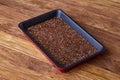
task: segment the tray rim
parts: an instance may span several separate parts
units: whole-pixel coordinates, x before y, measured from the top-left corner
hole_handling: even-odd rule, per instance
[[[89,33],[81,26],[68,15],[62,10],[60,9],[55,9],[57,10],[53,10],[48,12],[35,17],[29,19],[22,22],[18,24],[18,28],[19,26],[20,30],[22,30],[22,31],[27,38],[39,49],[41,53],[47,57],[48,59],[59,71],[64,72],[68,71],[69,70],[83,62],[101,53],[105,50],[105,48],[102,43],[101,43],[97,40]],[[34,39],[31,39],[30,35],[28,35],[22,28],[24,23],[25,24],[27,22],[28,22],[43,15],[47,14],[53,11],[54,11],[59,12],[59,14],[59,16],[61,12],[62,13],[64,14],[69,18],[77,25],[90,36],[101,45],[102,48],[99,52],[95,53],[93,54],[95,55],[88,56],[82,59],[77,62],[72,64],[72,65],[66,67],[62,67],[57,64],[57,63],[52,60],[50,56],[48,56],[46,52],[44,51],[46,50],[41,49],[40,46],[35,43],[36,42],[32,40]],[[56,14],[57,16],[58,14],[58,13]]]

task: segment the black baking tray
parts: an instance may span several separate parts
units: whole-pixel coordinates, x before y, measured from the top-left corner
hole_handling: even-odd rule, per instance
[[[104,51],[104,46],[99,42],[92,36],[79,25],[72,19],[63,11],[59,9],[55,10],[49,12],[36,17],[30,19],[22,22],[19,24],[19,27],[30,41],[32,41],[45,56],[48,58],[59,71],[64,72],[69,70],[81,63],[84,62],[84,61],[89,59],[103,52],[101,51]],[[41,23],[54,17],[56,17],[56,16],[60,18],[65,22],[80,35],[83,37],[97,49],[97,52],[90,56],[88,56],[84,58],[79,61],[68,66],[62,67],[54,61],[50,55],[43,49],[45,48],[42,48],[42,45],[38,44],[39,43],[35,41],[31,36],[31,35],[26,32],[26,29],[34,25]]]

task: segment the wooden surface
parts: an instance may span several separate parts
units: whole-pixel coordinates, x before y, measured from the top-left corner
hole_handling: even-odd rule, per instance
[[[120,80],[120,0],[0,0],[0,80]],[[93,36],[106,46],[106,51],[102,54],[98,56],[93,59],[88,61],[67,73],[61,73],[56,70],[49,62],[39,51],[40,50],[36,49],[34,45],[26,39],[25,38],[22,33],[18,28],[18,23],[27,19],[31,18],[49,11],[55,9],[62,9],[76,21],[83,26],[85,26],[83,28],[93,35]]]

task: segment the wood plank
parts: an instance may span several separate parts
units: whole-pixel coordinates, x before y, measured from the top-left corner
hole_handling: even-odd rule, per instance
[[[3,6],[3,3],[0,3],[0,16],[1,14],[0,19],[0,30],[1,30],[12,35],[14,35],[20,37],[20,38],[24,38],[24,36],[23,36],[18,28],[18,24],[23,21],[23,20],[28,19],[37,15],[36,14],[37,13],[38,15],[41,13],[46,11],[42,11],[45,9],[42,10],[40,10],[37,12],[35,11],[36,13],[34,13],[34,11],[29,10],[24,9],[24,6],[23,8],[21,4],[21,7],[17,7],[13,6],[14,7],[9,7],[10,5],[5,4]],[[10,0],[8,2],[8,4],[9,4]],[[8,14],[13,13],[10,15]],[[14,32],[19,31],[16,33]],[[7,11],[8,12],[5,11],[6,9]],[[18,10],[21,9],[23,10]],[[6,0],[5,2],[7,2]],[[23,14],[24,13],[26,14]],[[31,15],[32,13],[32,16]]]
[[[41,80],[45,79],[50,80],[60,80],[58,79],[63,80],[74,80],[72,79],[78,80],[82,79],[83,80],[97,80],[95,79],[100,80],[105,80],[107,79],[112,80],[114,79],[119,80],[120,78],[120,76],[114,73],[112,73],[109,71],[87,64],[84,64],[77,68],[67,73],[61,73],[55,70],[52,66],[45,62],[43,62],[37,59],[21,53],[4,47],[2,46],[0,46],[0,52],[3,52],[0,55],[0,75],[1,75],[0,79],[6,79],[15,80],[28,79],[32,80],[34,79]],[[98,72],[100,73],[97,73]],[[107,76],[104,76],[105,75]]]
[[[35,46],[29,41],[27,41],[23,39],[10,35],[4,32],[0,31],[0,45],[4,46],[13,50],[18,51],[16,52],[21,52],[25,54],[33,57],[41,60],[44,61],[49,62],[47,60],[40,52],[36,47],[37,46]]]
[[[83,1],[78,2],[80,3],[75,2],[75,1],[71,3],[69,2],[65,3],[64,1],[64,3],[59,1],[52,1],[48,3],[46,2],[48,1],[43,2],[45,1],[41,1],[35,2],[34,0],[34,6],[32,6],[31,2],[29,0],[27,1],[23,1],[21,0],[21,4],[16,2],[16,1],[13,0],[12,3],[13,1],[14,2],[12,6],[9,6],[13,3],[9,4],[7,4],[11,2],[11,1],[4,1],[5,0],[1,1],[1,5],[2,4],[12,7],[10,8],[8,9],[12,10],[11,8],[12,8],[18,11],[12,15],[14,15],[18,14],[18,13],[22,15],[20,16],[30,15],[30,16],[32,15],[36,16],[34,14],[38,15],[44,11],[49,11],[47,10],[40,10],[42,9],[40,8],[45,9],[48,7],[51,9],[55,9],[60,7],[68,13],[77,21],[82,24],[82,23],[90,25],[92,25],[92,27],[97,27],[108,31],[116,34],[119,35],[120,28],[118,27],[120,27],[119,22],[119,16],[118,18],[120,11],[116,9],[118,8],[113,9],[108,7],[105,7],[105,10],[104,7],[105,6],[98,5],[97,9],[96,7],[95,7],[98,2],[90,3]],[[97,12],[101,12],[101,8],[102,10],[103,8],[104,12],[108,9],[111,9],[107,12],[109,12],[109,15],[111,15],[111,17],[107,16],[107,15],[95,13]],[[33,12],[31,8],[29,8],[31,9],[26,11],[26,8],[24,10],[24,7],[22,7],[25,3],[26,5],[26,7],[31,7],[36,8],[34,7],[39,6],[35,9],[33,9],[37,12],[35,13]],[[43,6],[46,8],[42,8],[44,7],[36,3],[42,3],[46,4]],[[76,13],[72,12],[73,9],[74,11],[75,9]],[[19,19],[19,16],[14,17],[18,19]],[[22,8],[21,12],[20,10],[19,12],[19,8]],[[16,6],[15,8],[16,4],[18,4],[17,9]],[[24,18],[24,19],[21,20],[21,21],[25,19],[27,18],[23,17],[21,17]],[[76,9],[76,7],[80,8],[81,9]],[[77,5],[74,7],[75,4],[79,4]],[[52,4],[56,3],[57,4],[53,5]],[[18,22],[17,24],[14,26],[17,26]],[[89,5],[93,4],[92,5],[92,6]],[[53,6],[48,6],[51,5],[52,5]],[[79,16],[79,17],[77,16],[78,14]],[[67,6],[65,5],[68,4]],[[2,12],[4,9],[1,11]],[[62,8],[61,6],[62,4]],[[10,12],[9,10],[8,12]],[[74,6],[71,6],[72,5]],[[79,5],[81,6],[78,6]],[[113,12],[115,13],[112,13]],[[24,15],[23,14],[24,12]],[[117,28],[114,28],[115,27]]]

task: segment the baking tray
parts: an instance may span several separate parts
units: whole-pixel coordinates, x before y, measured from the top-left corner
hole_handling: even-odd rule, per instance
[[[99,42],[92,36],[79,25],[71,18],[63,11],[59,9],[55,10],[49,12],[36,17],[30,19],[22,22],[19,24],[19,27],[23,32],[27,38],[28,39],[35,44],[40,51],[42,53],[47,57],[54,66],[55,67],[60,71],[63,72],[65,72],[73,68],[83,62],[103,52],[101,51],[104,51],[104,46]],[[39,23],[41,23],[54,17],[56,17],[56,16],[60,18],[65,22],[80,35],[83,37],[97,49],[96,53],[92,54],[94,55],[88,56],[86,57],[77,62],[72,64],[68,66],[62,67],[54,61],[50,55],[44,50],[45,49],[41,47],[43,46],[37,43],[39,42],[37,42],[33,39],[31,35],[26,32],[26,29],[30,27]]]

